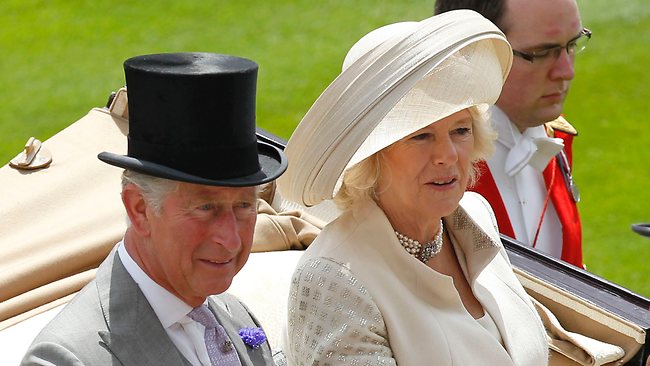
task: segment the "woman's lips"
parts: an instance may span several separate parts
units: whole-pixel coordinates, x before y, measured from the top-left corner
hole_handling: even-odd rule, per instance
[[[436,179],[429,182],[428,185],[432,186],[434,188],[441,188],[443,189],[453,187],[457,181],[457,178],[444,178],[442,179]]]
[[[454,177],[444,177],[446,178],[441,178],[435,179],[429,182],[430,184],[439,185],[444,185],[453,183],[457,179]]]

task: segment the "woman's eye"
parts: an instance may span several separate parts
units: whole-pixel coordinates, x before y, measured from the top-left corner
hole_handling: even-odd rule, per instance
[[[454,131],[455,134],[462,136],[466,136],[471,134],[473,129],[466,127],[462,128],[459,128]]]
[[[432,134],[428,133],[422,133],[411,137],[410,139],[414,141],[423,141],[428,139],[432,137]]]

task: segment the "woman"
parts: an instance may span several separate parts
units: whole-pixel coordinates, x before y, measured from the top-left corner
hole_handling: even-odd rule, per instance
[[[419,22],[400,23],[380,28],[361,39],[350,51],[341,74],[320,96],[293,134],[285,150],[291,166],[277,184],[284,197],[308,206],[333,197],[342,214],[327,225],[307,250],[294,272],[289,299],[286,351],[289,361],[299,365],[545,365],[548,361],[548,347],[543,326],[528,296],[514,275],[500,240],[491,208],[481,196],[464,191],[474,178],[473,164],[490,154],[494,137],[482,114],[488,104],[495,103],[512,61],[512,52],[502,33],[493,24],[470,10],[448,12]]]

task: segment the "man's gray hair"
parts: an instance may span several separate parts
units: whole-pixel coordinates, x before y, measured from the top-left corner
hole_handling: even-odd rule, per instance
[[[152,176],[127,169],[122,173],[122,189],[129,184],[133,184],[139,188],[146,202],[154,211],[157,215],[161,213],[163,202],[167,195],[177,190],[179,185],[179,182],[172,180]]]
[[[127,169],[122,173],[122,188],[129,184],[134,184],[140,189],[146,202],[154,211],[158,216],[162,211],[163,202],[168,194],[172,193],[178,190],[180,182],[173,180],[162,178],[152,176]],[[268,189],[272,184],[254,186],[256,195],[259,198],[265,188]]]

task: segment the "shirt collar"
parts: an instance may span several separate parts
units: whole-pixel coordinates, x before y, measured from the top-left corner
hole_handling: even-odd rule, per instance
[[[118,254],[125,268],[137,284],[159,319],[164,328],[167,328],[175,323],[189,319],[183,319],[193,308],[158,284],[145,273],[133,259],[127,251],[123,240],[118,244]]]
[[[515,146],[524,136],[517,127],[500,108],[493,104],[489,109],[490,119],[493,123],[493,126],[497,133],[497,141],[509,149]],[[526,128],[525,135],[531,138],[544,138],[548,136],[543,125]]]
[[[491,113],[493,124],[498,134],[497,141],[508,149],[505,161],[504,169],[508,176],[513,176],[522,171],[525,167],[529,165],[541,173],[549,162],[556,154],[560,152],[564,145],[562,139],[548,137],[545,129],[543,125],[526,128],[522,135],[519,130],[498,107],[493,106]]]

